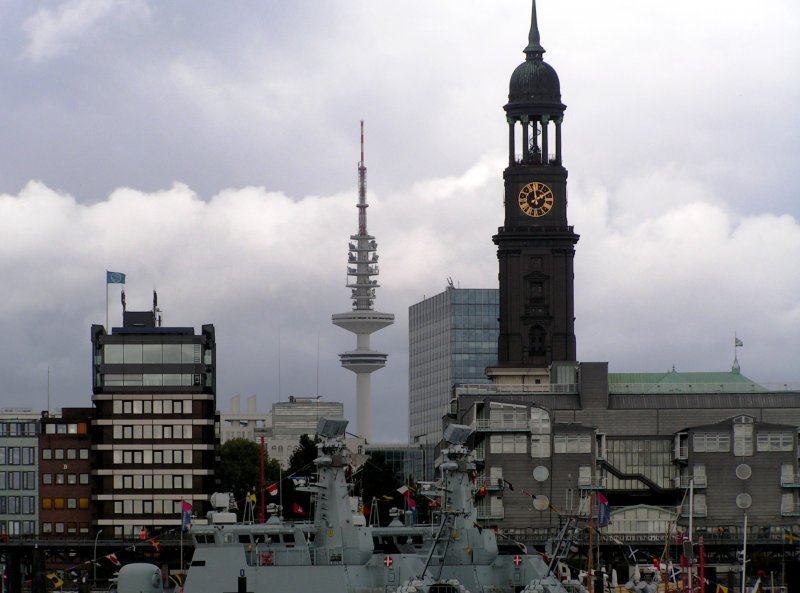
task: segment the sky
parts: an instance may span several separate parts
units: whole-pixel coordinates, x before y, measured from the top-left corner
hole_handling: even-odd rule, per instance
[[[502,171],[508,159],[504,111],[511,72],[523,60],[530,20],[530,0],[326,0],[233,0],[222,2],[131,0],[0,1],[0,407],[91,406],[91,323],[120,325],[119,285],[105,285],[105,270],[125,272],[128,309],[149,310],[155,288],[166,326],[216,326],[218,353],[218,408],[228,410],[231,396],[256,394],[260,412],[293,394],[342,402],[355,427],[355,377],[338,364],[338,353],[355,348],[354,336],[330,323],[331,314],[350,310],[345,278],[348,236],[357,232],[357,173],[360,120],[365,120],[369,231],[377,238],[381,264],[376,309],[396,314],[396,324],[372,335],[372,346],[389,354],[388,367],[373,374],[374,434],[384,441],[406,441],[408,408],[407,307],[446,288],[447,277],[463,288],[497,287],[497,258],[491,237],[502,223]],[[745,343],[737,353],[743,374],[762,383],[800,386],[800,6],[793,0],[677,0],[657,3],[628,0],[538,0],[539,27],[546,61],[558,71],[566,109],[562,150],[569,173],[569,220],[581,237],[575,255],[575,308],[578,359],[609,362],[610,371],[726,371],[732,365],[734,333]]]

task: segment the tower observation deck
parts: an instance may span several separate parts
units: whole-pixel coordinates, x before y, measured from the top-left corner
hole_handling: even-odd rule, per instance
[[[358,233],[350,236],[347,270],[347,288],[351,289],[352,311],[332,315],[332,323],[356,335],[356,349],[339,354],[342,367],[356,373],[357,416],[356,427],[358,435],[370,442],[372,438],[371,387],[371,373],[385,367],[388,354],[372,350],[370,344],[370,334],[394,323],[394,314],[377,312],[373,309],[376,290],[379,285],[376,277],[379,273],[377,243],[374,236],[370,235],[367,230],[366,169],[364,162],[364,144],[363,121],[361,121],[361,156],[358,166]]]

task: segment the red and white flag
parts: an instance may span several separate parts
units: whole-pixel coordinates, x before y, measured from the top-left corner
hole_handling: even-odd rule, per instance
[[[116,566],[121,566],[121,563],[117,557],[116,554],[112,553],[106,556],[106,557],[110,562]]]
[[[272,484],[266,488],[267,493],[271,495],[272,496],[276,496],[278,493],[278,485],[276,484]]]

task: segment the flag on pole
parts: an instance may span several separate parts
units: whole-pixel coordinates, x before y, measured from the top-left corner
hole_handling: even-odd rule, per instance
[[[272,484],[266,488],[266,492],[272,496],[276,496],[278,493],[278,485],[276,484]]]
[[[64,582],[59,576],[54,573],[51,573],[45,576],[53,585],[54,589],[59,589],[63,586]]]
[[[480,486],[480,487],[475,493],[473,498],[475,502],[477,502],[483,499],[487,494],[487,488],[485,483]]]
[[[117,566],[121,566],[121,563],[116,554],[112,553],[106,556],[106,557],[113,565]]]
[[[181,521],[182,532],[186,532],[191,527],[192,521],[192,512],[193,506],[191,502],[183,500],[181,506],[181,511],[182,523]]]
[[[606,496],[601,492],[597,492],[596,499],[598,506],[598,527],[602,527],[608,525],[610,521],[610,511],[609,502]]]
[[[107,284],[125,284],[126,275],[123,273],[107,271]]]
[[[735,347],[743,347],[743,342],[737,337],[735,337]]]
[[[296,502],[293,505],[293,513],[299,516],[306,516],[306,512],[304,508]]]

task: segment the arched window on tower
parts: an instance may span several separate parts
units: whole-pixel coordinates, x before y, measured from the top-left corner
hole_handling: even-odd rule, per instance
[[[537,325],[530,328],[529,333],[529,355],[542,355],[546,353],[545,342],[546,332],[541,326]]]

